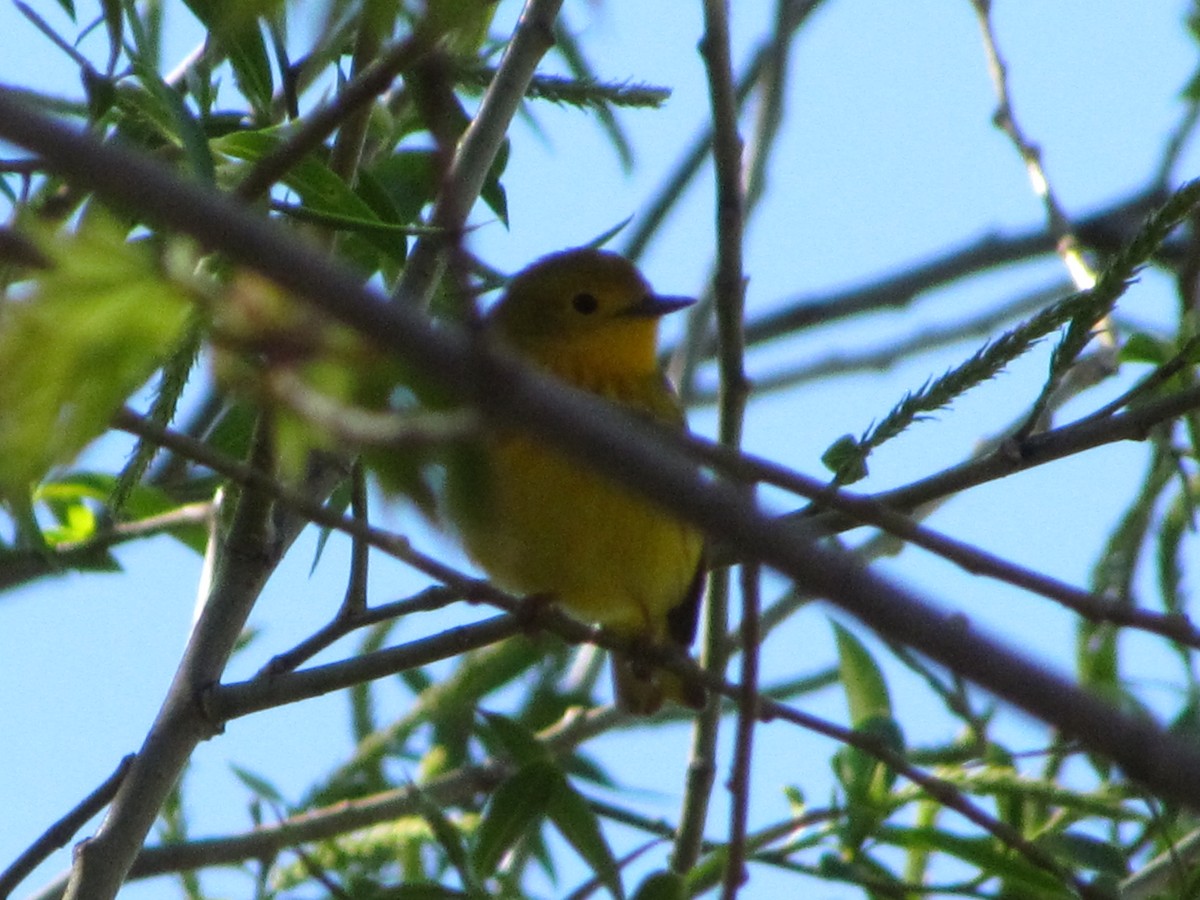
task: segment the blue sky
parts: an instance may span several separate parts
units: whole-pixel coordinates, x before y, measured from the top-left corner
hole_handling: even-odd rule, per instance
[[[995,105],[976,24],[967,0],[831,0],[796,42],[785,128],[770,171],[769,196],[750,225],[746,253],[749,313],[770,309],[790,297],[852,286],[985,234],[1031,228],[1043,218],[1015,150],[990,122]],[[165,538],[118,552],[126,574],[52,579],[0,597],[0,761],[0,794],[18,814],[0,817],[0,861],[7,861],[107,775],[122,755],[136,749],[161,700],[185,640],[201,561]],[[1082,215],[1147,183],[1166,135],[1184,112],[1179,95],[1197,60],[1180,24],[1187,3],[1132,4],[1118,0],[997,0],[995,16],[1020,122],[1042,147],[1048,173],[1069,215]],[[640,167],[625,175],[596,125],[580,110],[538,105],[535,128],[518,123],[507,173],[510,229],[478,212],[471,246],[491,264],[511,272],[542,253],[587,241],[643,209],[681,146],[706,119],[707,101],[697,43],[702,29],[697,3],[567,3],[567,17],[602,76],[669,86],[674,93],[662,111],[622,112]],[[1110,447],[971,491],[936,511],[929,524],[984,548],[1083,586],[1106,530],[1137,487],[1147,449],[1130,445]],[[335,696],[241,720],[200,749],[188,777],[196,834],[232,832],[247,825],[243,793],[228,770],[231,762],[268,775],[293,797],[349,748],[345,700]],[[752,405],[747,424],[747,447],[819,477],[821,452],[841,434],[859,433],[909,391],[968,356],[981,341],[973,339],[885,371],[815,383]],[[878,453],[865,489],[883,490],[952,464],[1017,416],[1037,393],[1050,343]],[[936,291],[913,308],[809,335],[751,355],[752,374],[791,361],[874,346],[1063,278],[1062,265],[1049,258]],[[1068,668],[1075,648],[1071,619],[1032,599],[911,551],[879,563],[884,570],[1003,634],[1042,660]],[[243,676],[323,623],[342,594],[346,547],[336,539],[312,576],[312,538],[300,542],[269,586],[252,622],[263,634],[233,669]],[[780,786],[799,784],[817,805],[829,796],[828,741],[774,724],[761,730],[753,823],[765,824],[788,814]],[[606,737],[596,749],[616,777],[642,790],[645,809],[674,817],[686,754],[685,729]],[[713,249],[712,181],[703,179],[643,262],[652,283],[669,294],[702,291]],[[6,3],[0,6],[0,80],[78,96],[78,83],[61,56]],[[763,650],[768,679],[818,670],[832,660],[829,610],[816,604],[798,613]],[[906,672],[889,667],[898,712],[914,741],[942,735],[946,719]],[[1173,300],[1165,278],[1148,272],[1121,304],[1139,322],[1169,322]],[[769,22],[771,3],[736,2],[734,40],[742,60]],[[396,600],[421,586],[402,568],[381,560],[372,569],[372,601]],[[1066,408],[1063,421],[1099,405],[1140,373],[1134,368]],[[843,721],[843,698],[830,690],[805,703],[806,710]],[[191,50],[186,13],[176,10],[170,61]],[[382,523],[407,531],[420,525],[398,504],[383,510]],[[124,447],[114,442],[88,454],[93,465],[114,465]],[[65,850],[24,885],[31,890],[69,863]],[[1150,681],[1164,677],[1159,659],[1135,657],[1136,674]],[[1039,734],[1012,715],[1013,740],[1037,747]],[[724,793],[718,789],[710,833],[724,834]],[[1200,173],[1196,152],[1187,152],[1176,180]],[[848,898],[856,891],[823,884],[813,896]],[[510,29],[517,7],[505,3],[494,32]],[[401,710],[402,694],[382,686],[383,702]],[[693,426],[711,434],[712,412],[699,411]],[[40,0],[38,12],[61,22],[57,4]],[[127,896],[156,896],[161,889],[134,887]],[[93,14],[93,2],[78,0],[81,21]],[[768,896],[766,878],[748,896]],[[663,770],[643,765],[651,753]]]

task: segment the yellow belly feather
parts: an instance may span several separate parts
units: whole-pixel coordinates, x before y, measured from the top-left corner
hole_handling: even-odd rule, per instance
[[[500,584],[522,593],[552,594],[563,607],[584,620],[601,623],[624,633],[643,635],[657,642],[666,636],[666,613],[683,600],[694,577],[702,551],[701,535],[656,507],[579,465],[520,436],[495,439],[485,455],[488,467],[481,513],[465,535],[468,551]]]

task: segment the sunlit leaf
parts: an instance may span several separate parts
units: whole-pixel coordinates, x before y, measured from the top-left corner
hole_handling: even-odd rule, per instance
[[[68,463],[80,450],[106,430],[113,415],[158,367],[182,332],[190,307],[187,293],[162,274],[147,247],[125,241],[123,229],[99,217],[93,217],[78,232],[39,236],[39,248],[53,260],[53,268],[37,273],[27,295],[9,300],[0,311],[0,422],[0,494],[21,494],[56,465]]]
[[[851,724],[855,727],[872,718],[891,716],[890,698],[881,670],[864,645],[848,630],[835,622],[833,626],[837,645],[841,680],[848,704]]]

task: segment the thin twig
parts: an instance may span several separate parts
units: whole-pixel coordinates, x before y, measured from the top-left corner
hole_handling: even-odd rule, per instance
[[[212,516],[212,504],[208,501],[185,504],[157,515],[131,521],[114,523],[83,540],[64,542],[51,546],[28,550],[18,549],[6,550],[0,553],[0,592],[37,578],[72,570],[107,564],[112,567],[107,555],[111,549],[124,543],[191,526],[202,525]]]
[[[471,122],[462,138],[429,218],[429,223],[455,245],[507,132],[510,123],[520,105],[540,59],[553,43],[553,24],[563,0],[527,0],[496,74]],[[393,296],[424,309],[445,268],[444,246],[439,238],[423,237],[414,245]]]
[[[744,454],[732,454],[721,446],[693,438],[690,442],[700,456],[737,478],[771,484],[812,500],[813,504],[804,514],[820,518],[823,511],[836,511],[848,518],[835,520],[839,531],[862,525],[872,525],[893,536],[932,552],[973,574],[987,576],[1050,599],[1092,621],[1105,622],[1137,628],[1200,649],[1200,630],[1184,615],[1159,613],[1126,605],[1094,594],[1000,557],[922,525],[878,499],[831,487],[824,482],[805,476],[765,459]],[[827,515],[823,521],[834,524]]]
[[[394,52],[380,54],[383,37],[392,33],[395,25],[394,19],[398,11],[394,4],[368,2],[364,4],[357,30],[351,64],[351,85],[361,79],[372,67],[385,60]],[[348,112],[342,116],[329,160],[329,169],[349,186],[354,186],[361,160],[371,111],[364,101],[350,106]],[[368,99],[384,92],[392,79],[381,78],[376,83],[383,86],[375,92],[365,94]],[[389,74],[403,71],[409,63],[403,59]]]
[[[1109,896],[1102,891],[1091,887],[1072,871],[1027,839],[1011,826],[991,816],[971,800],[954,785],[911,764],[905,757],[891,749],[879,736],[838,726],[768,698],[759,697],[760,714],[765,721],[778,720],[787,721],[859,749],[881,761],[901,776],[918,785],[944,806],[955,811],[1021,854],[1033,864],[1053,874],[1083,897],[1093,900],[1103,900]],[[735,699],[740,695],[740,686],[728,683],[711,673],[704,673],[705,685],[714,691]],[[690,661],[677,656],[672,662],[671,669],[696,669]]]
[[[803,362],[762,375],[752,377],[755,396],[795,387],[808,382],[867,371],[882,371],[912,360],[916,354],[929,352],[973,336],[984,337],[994,334],[997,327],[1009,323],[1023,315],[1043,309],[1050,303],[1063,297],[1069,289],[1069,282],[1063,281],[986,310],[977,315],[945,325],[935,325],[883,345],[850,351],[832,352],[814,360]],[[690,398],[695,405],[713,404],[718,398],[718,390],[700,385],[693,392]]]
[[[705,30],[700,49],[706,70],[713,125],[713,157],[715,169],[715,212],[718,247],[713,293],[721,351],[719,360],[721,393],[718,429],[720,443],[731,448],[740,445],[748,386],[743,363],[744,281],[742,255],[744,204],[742,185],[742,144],[738,129],[738,102],[733,80],[727,0],[703,0]],[[672,869],[683,874],[696,865],[708,811],[721,715],[719,704],[711,704],[697,718],[693,729],[689,771],[681,813],[681,822],[671,858]],[[729,623],[728,577],[714,578],[708,596],[702,664],[716,671],[724,671],[727,659],[722,639]]]
[[[447,629],[431,637],[412,641],[403,645],[356,656],[344,661],[278,674],[255,677],[247,681],[210,687],[203,700],[206,715],[214,722],[223,722],[259,711],[307,699],[422,666],[492,644],[518,633],[529,626],[529,616],[505,614],[470,625]],[[556,618],[552,620],[556,626],[561,622]]]
[[[354,800],[342,800],[325,808],[308,810],[284,821],[264,825],[245,833],[190,841],[182,844],[146,847],[141,851],[130,873],[136,879],[214,866],[233,865],[251,860],[269,859],[288,847],[330,838],[382,822],[395,821],[409,815],[420,814],[422,802],[433,802],[443,807],[467,803],[482,792],[492,790],[512,770],[506,762],[496,760],[464,767],[416,786],[405,787]],[[571,718],[541,733],[538,737],[551,752],[564,757],[596,734],[630,719],[611,708]],[[770,828],[785,832],[828,817],[829,813],[815,809],[799,819]],[[30,900],[57,900],[62,894],[65,883],[61,880],[47,886]],[[607,815],[609,811],[601,804],[598,811]]]
[[[717,258],[713,289],[719,351],[720,390],[718,432],[720,445],[735,449],[741,444],[749,385],[745,372],[743,243],[745,218],[745,200],[742,181],[743,145],[738,129],[738,104],[734,87],[728,0],[703,0],[705,29],[700,48],[706,71],[713,122],[713,156],[715,171]],[[749,775],[756,707],[757,641],[743,649],[743,672],[755,677],[746,683],[739,705],[738,751],[735,755],[730,782],[733,799],[730,824],[730,853],[722,893],[723,900],[734,900],[744,879],[743,864],[749,801]],[[728,625],[727,601],[718,604],[710,597],[705,664],[723,672],[727,658],[721,640]],[[743,628],[756,633],[758,612],[757,565],[749,564],[743,570]],[[712,719],[712,728],[698,722],[695,737],[708,745],[697,748],[701,758],[714,756],[719,711],[715,704],[701,716]],[[702,830],[706,803],[694,802],[687,807],[699,817],[696,825]],[[672,862],[677,866],[685,856],[677,849]]]
[[[127,755],[119,763],[111,775],[77,805],[49,828],[11,863],[0,875],[0,900],[7,898],[22,880],[55,851],[65,846],[79,830],[111,801],[132,763],[133,755]]]
[[[754,757],[754,733],[759,720],[759,649],[761,639],[759,628],[760,582],[761,571],[757,564],[747,563],[741,566],[740,588],[743,604],[741,629],[744,642],[735,744],[729,787],[731,798],[730,823],[727,856],[722,893],[723,898],[733,900],[748,877],[744,867],[747,850],[747,836],[751,789],[751,768]]]
[[[996,451],[903,486],[873,496],[876,501],[899,510],[910,510],[969,488],[993,481],[1024,470],[1064,458],[1089,449],[1125,440],[1143,441],[1154,427],[1200,407],[1200,387],[1191,387],[1163,397],[1147,401],[1127,411],[1099,420],[1082,421],[1030,436],[1024,440],[1002,442]],[[819,527],[824,529],[828,524],[818,516]]]
[[[360,616],[367,610],[367,583],[369,564],[369,546],[362,539],[352,538],[350,574],[345,595],[337,614],[338,618],[352,618]],[[366,474],[361,462],[356,461],[353,466],[350,478],[351,500],[351,512],[354,520],[366,525],[369,521]]]
[[[711,127],[706,127],[681,155],[675,168],[664,180],[658,194],[638,217],[624,245],[623,254],[637,261],[643,254],[650,241],[658,232],[670,211],[679,200],[687,186],[701,171],[708,158],[713,138]],[[737,81],[735,89],[739,112],[755,87],[763,77],[774,53],[778,52],[778,35],[772,34],[754,52]],[[793,32],[801,27],[811,13],[822,4],[824,0],[787,3],[796,13],[789,23],[793,25]]]
[[[1016,117],[1009,88],[1006,63],[1000,53],[990,13],[992,0],[969,0],[976,13],[982,36],[990,74],[997,97],[997,105],[993,121],[1009,138],[1024,162],[1034,193],[1043,202],[1049,233],[1055,239],[1056,251],[1062,259],[1078,290],[1088,290],[1095,285],[1095,274],[1082,256],[1079,243],[1069,218],[1058,201],[1041,159],[1041,151],[1025,134]]]
[[[465,599],[462,592],[438,585],[425,589],[412,597],[348,613],[345,606],[341,607],[338,614],[326,625],[291,649],[272,658],[255,676],[269,678],[294,670],[300,665],[337,641],[356,630],[396,618],[444,608],[452,603]],[[366,543],[359,541],[359,546]]]
[[[910,305],[922,294],[965,277],[1054,250],[1055,238],[1044,228],[1012,234],[990,234],[945,251],[930,259],[908,267],[900,273],[845,290],[822,295],[793,297],[768,304],[773,311],[753,317],[746,324],[746,340],[754,346],[801,330],[878,310],[897,309]],[[1127,242],[1147,215],[1159,207],[1169,194],[1158,188],[1138,192],[1077,222],[1077,232],[1086,244],[1114,252]],[[716,352],[715,337],[703,348],[708,355]]]

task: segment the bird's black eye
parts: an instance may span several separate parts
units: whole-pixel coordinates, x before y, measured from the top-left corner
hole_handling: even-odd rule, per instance
[[[584,292],[575,295],[572,300],[572,306],[578,312],[585,315],[589,315],[595,312],[598,308],[599,304],[597,299],[594,295]]]

